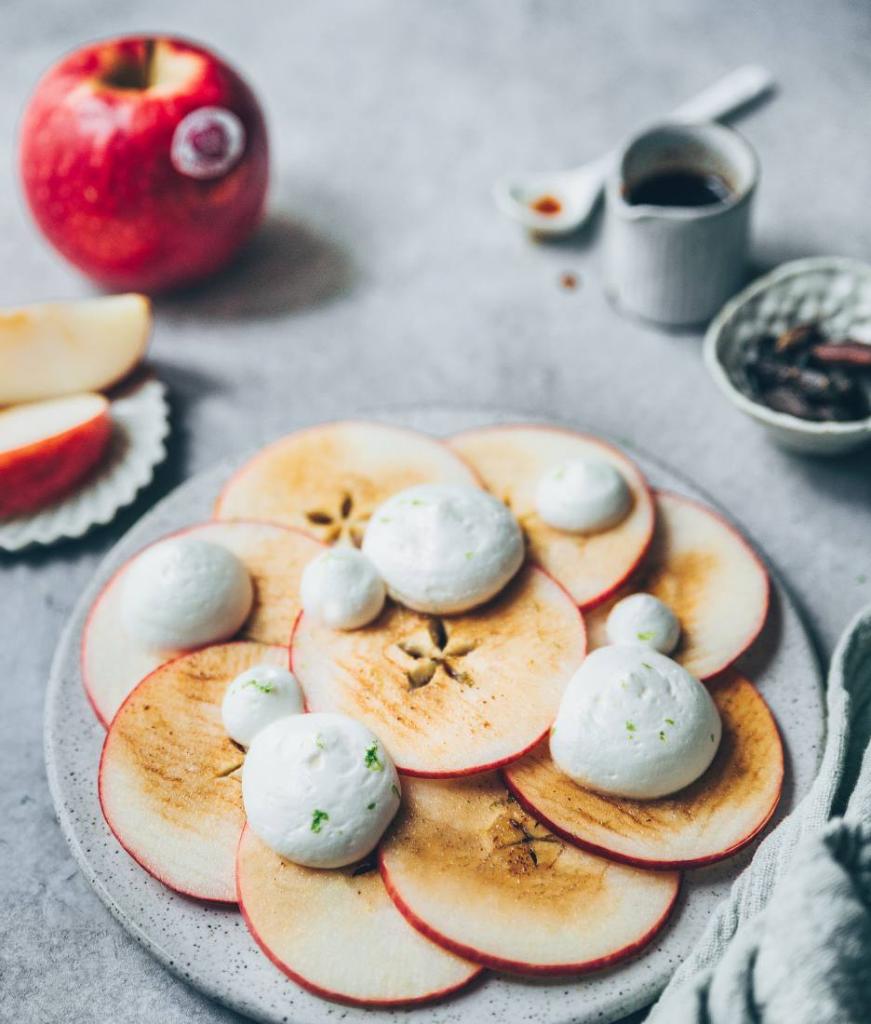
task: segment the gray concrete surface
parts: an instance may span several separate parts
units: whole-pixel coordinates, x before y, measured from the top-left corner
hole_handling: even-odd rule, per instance
[[[222,455],[242,451],[297,424],[382,405],[443,401],[512,407],[573,417],[651,450],[713,493],[748,529],[774,560],[804,608],[823,657],[852,612],[871,598],[871,458],[866,452],[833,462],[811,461],[776,450],[715,393],[702,367],[697,334],[665,335],[618,317],[601,292],[599,223],[575,239],[547,246],[531,243],[496,215],[488,199],[489,182],[505,168],[560,165],[594,155],[742,61],[765,61],[782,82],[779,97],[741,122],[763,161],[754,255],[760,269],[800,255],[831,253],[867,257],[871,236],[867,188],[871,149],[864,106],[871,86],[871,8],[858,0],[697,3],[682,0],[594,3],[528,0],[432,3],[396,0],[326,2],[170,0],[6,0],[0,8],[3,72],[0,115],[0,304],[89,293],[89,287],[40,240],[19,201],[14,159],[18,114],[39,72],[62,51],[94,36],[141,29],[183,32],[218,47],[245,71],[265,103],[272,132],[275,170],[269,223],[236,269],[212,286],[158,303],[153,362],[173,392],[175,427],[171,459],[135,507],[81,542],[0,560],[0,776],[0,1022],[225,1022],[235,1019],[168,976],[118,928],[79,876],[55,825],[42,765],[40,724],[44,686],[54,644],[77,593],[111,544],[155,498]],[[557,282],[565,269],[579,274],[583,286],[567,292]]]

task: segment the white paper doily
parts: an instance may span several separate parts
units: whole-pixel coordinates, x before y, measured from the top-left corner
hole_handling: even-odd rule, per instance
[[[149,378],[125,391],[111,402],[113,429],[108,452],[100,466],[78,487],[62,499],[32,514],[0,520],[0,550],[17,551],[34,544],[47,545],[64,538],[78,538],[94,526],[108,523],[122,507],[130,504],[140,490],[152,480],[156,468],[166,456],[166,440],[169,430],[169,411],[165,386],[155,378]]]

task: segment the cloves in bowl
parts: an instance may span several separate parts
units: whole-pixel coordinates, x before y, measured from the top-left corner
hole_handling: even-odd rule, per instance
[[[841,422],[865,419],[871,413],[868,395],[860,379],[871,370],[871,345],[850,339],[839,340],[827,336],[816,321],[796,325],[778,335],[761,335],[748,342],[742,354],[742,367],[750,396],[774,410],[817,422]]]

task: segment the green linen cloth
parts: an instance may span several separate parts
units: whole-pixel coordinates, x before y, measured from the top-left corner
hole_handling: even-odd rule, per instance
[[[789,817],[768,835],[709,923],[703,937],[678,970],[649,1015],[645,1024],[860,1024],[871,1021],[871,693],[871,605],[857,615],[838,642],[827,679],[827,734],[820,770],[809,793]]]

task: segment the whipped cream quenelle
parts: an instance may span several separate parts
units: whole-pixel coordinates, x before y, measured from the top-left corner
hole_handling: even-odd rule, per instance
[[[430,614],[452,614],[470,609],[487,601],[505,587],[521,566],[525,555],[522,533],[515,517],[503,503],[489,493],[470,485],[448,484],[424,484],[398,492],[376,509],[366,529],[362,550],[372,561],[394,599],[413,609]]]
[[[243,625],[250,611],[253,599],[252,583],[246,568],[237,556],[222,546],[199,539],[180,536],[158,543],[147,549],[131,564],[122,580],[121,609],[122,623],[127,634],[143,648],[159,650],[189,649],[231,637]]]
[[[254,666],[240,673],[228,686],[223,699],[221,711],[224,728],[234,741],[244,747],[249,747],[255,736],[273,722],[290,715],[299,714],[304,711],[304,699],[299,683],[290,671],[281,667],[264,664]]]
[[[301,598],[305,613],[332,628],[346,630],[357,629],[371,622],[381,613],[386,597],[386,589],[383,581],[368,557],[354,547],[339,546],[325,551],[310,562],[303,572],[301,583]]]
[[[581,458],[563,462],[551,468],[539,479],[535,496],[537,510],[544,523],[562,531],[576,533],[595,533],[617,525],[631,511],[631,494],[625,479],[613,465],[603,459]]]
[[[721,720],[708,690],[676,662],[655,650],[636,645],[601,647],[590,654],[567,685],[550,739],[551,755],[559,768],[580,785],[607,794],[650,800],[677,792],[701,776],[714,758],[721,738]]]
[[[317,868],[338,868],[355,862],[372,852],[400,805],[400,783],[394,764],[376,736],[362,724],[342,714],[313,713],[286,717],[270,725],[256,735],[250,747],[242,771],[242,795],[248,823],[257,836],[274,851],[297,864]]]
[[[641,644],[668,655],[676,648],[680,635],[680,623],[673,611],[654,595],[646,593],[635,593],[615,603],[608,616],[606,626],[609,643],[617,645]]]

